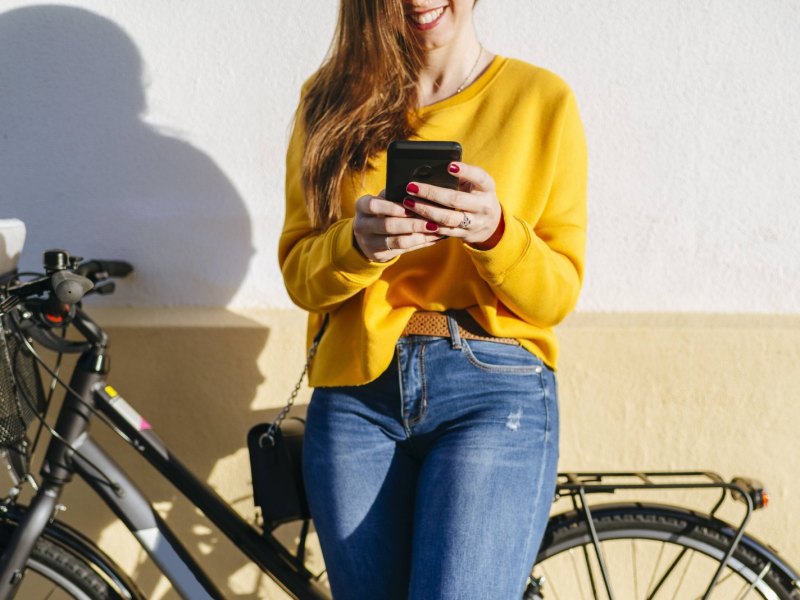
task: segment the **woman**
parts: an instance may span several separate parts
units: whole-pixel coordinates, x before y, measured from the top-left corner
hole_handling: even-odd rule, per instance
[[[575,99],[564,81],[544,69],[493,54],[480,45],[473,26],[473,0],[342,0],[336,37],[327,60],[304,87],[287,156],[287,213],[278,253],[287,289],[295,304],[309,311],[309,340],[327,313],[331,319],[313,362],[309,381],[315,388],[308,411],[304,450],[304,470],[310,505],[335,598],[520,599],[542,537],[554,490],[558,449],[558,410],[554,372],[558,349],[552,329],[575,306],[582,278],[585,240],[586,148]],[[458,192],[411,182],[403,206],[383,199],[386,145],[402,138],[460,141],[465,159],[448,167],[460,179]]]

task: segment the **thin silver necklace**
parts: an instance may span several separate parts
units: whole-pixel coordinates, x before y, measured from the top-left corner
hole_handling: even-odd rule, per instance
[[[461,83],[457,89],[455,94],[462,92],[466,85],[473,75],[477,67],[482,56],[483,47],[479,43],[479,53],[470,71],[465,78]]]

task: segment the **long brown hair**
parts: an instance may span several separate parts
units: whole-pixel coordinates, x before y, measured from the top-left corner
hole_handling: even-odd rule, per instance
[[[413,112],[417,104],[416,81],[422,62],[422,53],[405,18],[402,0],[341,0],[337,28],[329,55],[309,82],[297,115],[302,121],[306,135],[302,164],[302,179],[308,211],[312,226],[324,230],[341,216],[340,187],[345,176],[370,169],[370,158],[387,146],[390,141],[409,137],[414,131]]]

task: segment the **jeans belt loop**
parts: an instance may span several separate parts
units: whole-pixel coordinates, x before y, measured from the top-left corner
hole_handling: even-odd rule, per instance
[[[450,335],[451,343],[451,347],[456,350],[461,350],[462,346],[459,325],[455,317],[451,313],[446,313],[445,315],[447,319],[447,324]]]

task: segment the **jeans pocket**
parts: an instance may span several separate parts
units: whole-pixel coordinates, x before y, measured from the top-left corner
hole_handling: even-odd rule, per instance
[[[463,354],[474,367],[487,372],[525,375],[540,374],[546,367],[541,359],[524,348],[520,346],[487,341],[461,339]]]

